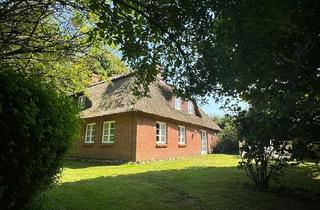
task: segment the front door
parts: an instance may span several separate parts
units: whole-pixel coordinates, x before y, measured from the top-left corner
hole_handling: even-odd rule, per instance
[[[207,154],[207,135],[205,130],[201,130],[201,154]]]

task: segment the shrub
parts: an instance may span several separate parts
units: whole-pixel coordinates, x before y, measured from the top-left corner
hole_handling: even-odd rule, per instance
[[[286,117],[280,117],[271,112],[258,110],[251,107],[248,111],[241,112],[237,117],[236,123],[238,134],[242,139],[240,151],[241,153],[241,160],[239,163],[239,167],[245,170],[246,174],[252,181],[256,189],[265,190],[268,188],[270,180],[273,179],[279,182],[281,181],[284,175],[284,168],[288,166],[288,159],[286,156],[290,150],[290,135],[288,138],[287,131],[290,129],[283,126],[280,127],[282,121],[286,121]]]
[[[46,188],[55,182],[60,170],[63,158],[67,152],[76,136],[78,129],[78,124],[77,109],[72,101],[65,95],[59,94],[51,84],[47,83],[43,83],[39,79],[27,77],[24,75],[6,71],[0,71],[0,172],[0,201],[1,209],[19,209],[25,207],[37,192]]]
[[[215,147],[215,152],[219,153],[234,154],[238,154],[239,152],[239,142],[235,125],[234,124],[233,119],[230,117],[226,116],[221,118],[215,117],[214,119],[223,130],[218,134],[218,139],[217,143]]]

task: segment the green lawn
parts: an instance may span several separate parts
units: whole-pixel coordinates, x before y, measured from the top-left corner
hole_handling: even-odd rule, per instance
[[[267,192],[262,193],[253,191],[249,181],[241,170],[236,167],[239,160],[237,156],[225,155],[205,155],[181,160],[163,161],[141,164],[127,164],[115,166],[76,161],[69,161],[65,167],[59,184],[46,192],[44,197],[37,203],[45,209],[82,209],[86,210],[105,209],[274,209],[319,209],[320,203],[314,198],[319,195],[320,185],[320,168],[310,164],[288,169],[286,175],[285,187],[298,188],[298,190],[283,190],[279,192],[274,188]]]

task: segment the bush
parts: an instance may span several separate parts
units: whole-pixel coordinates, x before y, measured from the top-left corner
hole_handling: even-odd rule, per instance
[[[215,152],[219,153],[234,154],[239,154],[239,142],[235,125],[234,124],[233,120],[231,117],[227,117],[219,118],[215,117],[214,119],[223,130],[218,134],[218,139],[217,143],[215,147]]]
[[[287,120],[286,117],[283,118],[269,111],[262,111],[251,107],[248,111],[241,112],[237,117],[236,124],[238,135],[242,138],[240,152],[241,150],[241,160],[239,163],[239,167],[245,170],[246,174],[252,181],[256,189],[258,189],[262,191],[267,189],[271,179],[273,179],[278,182],[282,181],[284,174],[284,168],[288,166],[288,158],[284,157],[288,154],[290,147],[289,147],[291,138],[287,136],[287,129],[283,126],[279,126],[282,122]]]
[[[63,158],[72,144],[72,140],[75,139],[78,129],[78,124],[77,109],[72,101],[67,96],[59,94],[49,83],[42,83],[39,79],[27,77],[23,75],[6,71],[0,71],[0,172],[0,201],[1,209],[19,209],[25,207],[37,192],[46,188],[55,182],[60,170]]]

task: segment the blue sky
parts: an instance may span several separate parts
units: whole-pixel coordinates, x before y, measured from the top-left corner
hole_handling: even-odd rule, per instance
[[[207,98],[208,102],[209,103],[201,104],[199,101],[198,104],[202,110],[210,116],[216,115],[218,116],[222,116],[228,113],[231,114],[228,110],[224,109],[220,109],[220,107],[224,104],[222,99],[222,102],[217,103],[211,98]],[[240,102],[236,104],[238,105],[243,109],[247,109],[249,105],[245,102]],[[233,99],[232,103],[236,103],[235,99],[234,101]]]
[[[216,115],[221,116],[225,115],[226,113],[225,111],[220,109],[220,105],[221,107],[222,103],[216,103],[211,97],[209,100],[208,98],[208,102],[207,104],[203,104],[199,103],[200,108],[210,116]]]

